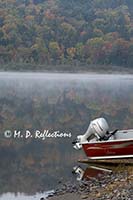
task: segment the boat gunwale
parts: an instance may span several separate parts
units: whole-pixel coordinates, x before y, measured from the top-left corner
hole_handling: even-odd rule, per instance
[[[87,157],[91,160],[97,160],[110,159],[117,159],[124,158],[122,159],[127,158],[133,158],[133,154],[129,154],[131,155],[122,155],[108,156],[101,156]]]
[[[133,141],[133,138],[129,139],[130,138],[126,139],[117,139],[104,141],[96,141],[92,142],[94,141],[90,142],[89,141],[81,143],[81,145],[88,144],[100,144],[103,143],[101,144],[106,143],[110,143],[117,142],[121,142],[126,141],[124,142]]]

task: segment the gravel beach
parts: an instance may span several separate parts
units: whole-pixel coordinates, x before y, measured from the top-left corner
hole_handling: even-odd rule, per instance
[[[59,184],[55,190],[55,192],[48,197],[48,200],[83,200],[81,199],[93,200],[97,199],[102,200],[132,200],[133,198],[133,168],[131,165],[130,167],[123,171],[119,172],[114,172],[110,174],[105,174],[96,178],[92,178],[89,180],[83,180],[79,182],[73,184],[69,182],[70,183],[65,183]]]

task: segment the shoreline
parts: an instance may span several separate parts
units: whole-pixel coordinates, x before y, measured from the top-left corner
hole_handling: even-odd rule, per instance
[[[109,75],[107,76],[111,75],[109,76],[116,75],[120,75],[122,76],[127,75],[131,75],[132,77],[133,73],[133,70],[132,72],[122,71],[79,71],[75,72],[71,71],[45,71],[47,70],[43,71],[19,71],[12,70],[8,71],[0,71],[1,75],[2,73],[5,74],[9,73],[13,74],[17,73],[22,74],[41,74],[39,75],[43,74],[41,75],[45,74],[49,74],[49,75],[51,74],[56,75],[60,74],[58,75],[62,74],[69,75],[77,75],[75,74],[80,75]]]
[[[133,70],[132,67],[123,66],[107,65],[97,65],[91,64],[93,65],[78,64],[78,65],[74,63],[72,64],[61,64],[57,65],[49,64],[48,65],[44,64],[40,64],[24,63],[8,63],[6,64],[0,64],[0,72],[34,72],[53,73],[84,73],[82,74],[89,73],[97,73],[102,74],[106,73],[119,74],[133,74]]]
[[[132,189],[133,181],[133,167],[131,166],[124,170],[124,168],[120,168],[125,171],[122,172],[114,172],[110,174],[105,173],[103,176],[99,176],[98,178],[92,178],[89,180],[83,180],[80,182],[74,184],[72,183],[66,183],[59,186],[58,187],[53,194],[50,194],[47,199],[50,200],[83,200],[81,199],[93,200],[97,199],[102,200],[122,200],[120,199],[131,200],[133,197],[133,193]],[[42,199],[39,200],[43,200],[43,197]]]

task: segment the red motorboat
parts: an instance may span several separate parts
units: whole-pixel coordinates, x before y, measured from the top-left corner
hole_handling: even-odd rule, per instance
[[[120,130],[122,131],[116,130],[110,133],[108,130],[109,128],[107,123],[105,119],[104,118],[101,118],[94,120],[90,123],[89,127],[84,135],[77,136],[77,141],[73,142],[75,150],[76,149],[80,149],[82,148],[89,159],[105,159],[124,158],[133,158],[133,130]]]
[[[82,144],[82,146],[87,156],[91,159],[105,159],[122,158],[129,158],[133,157],[133,138],[132,140],[128,139],[127,140],[125,139],[126,140],[108,141],[103,141],[95,143],[86,143]]]

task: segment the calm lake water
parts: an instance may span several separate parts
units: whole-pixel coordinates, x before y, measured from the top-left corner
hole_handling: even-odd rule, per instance
[[[83,134],[86,130],[89,124],[90,120],[100,117],[105,117],[109,124],[110,130],[128,128],[132,128],[133,120],[133,75],[105,74],[79,74],[45,73],[30,73],[8,72],[0,72],[0,159],[0,200],[10,199],[12,200],[29,199],[27,200],[38,199],[44,195],[44,192],[55,188],[59,181],[59,180],[64,182],[68,180],[75,181],[75,177],[71,173],[74,166],[78,164],[77,160],[81,158],[85,158],[85,154],[81,151],[74,150],[72,146],[72,142],[78,134]],[[44,134],[47,130],[50,133],[58,132],[61,137],[51,138],[35,137],[37,131]],[[32,135],[26,137],[27,132]],[[14,135],[17,131],[18,134]]]

